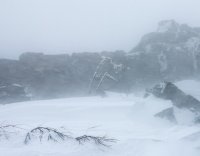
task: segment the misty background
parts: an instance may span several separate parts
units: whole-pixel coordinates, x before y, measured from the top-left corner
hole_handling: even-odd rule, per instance
[[[0,0],[0,143],[0,156],[25,156],[29,155],[40,156],[62,156],[66,155],[75,156],[86,156],[90,155],[101,156],[122,156],[126,155],[149,156],[200,156],[200,64],[200,0]]]
[[[192,26],[200,26],[200,9],[199,11],[200,1],[198,0],[16,0],[0,0],[0,58],[12,58],[16,59],[22,52],[43,52],[47,54],[69,53],[78,52],[99,52],[105,50],[109,51],[120,50],[130,51],[139,41],[145,33],[155,31],[159,21],[166,19],[173,19],[181,23],[186,23]]]

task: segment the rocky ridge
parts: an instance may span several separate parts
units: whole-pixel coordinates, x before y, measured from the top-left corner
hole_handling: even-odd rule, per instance
[[[94,83],[97,87],[100,84],[98,78],[103,78],[103,80],[98,89],[102,91],[110,90],[111,91],[124,92],[128,93],[138,88],[144,88],[161,81],[169,81],[173,82],[179,80],[194,78],[198,79],[200,72],[200,28],[191,27],[185,24],[179,24],[173,20],[168,20],[159,22],[157,31],[144,35],[138,45],[129,52],[119,51],[111,52],[91,53],[87,52],[81,53],[74,53],[71,55],[66,54],[58,55],[46,55],[42,53],[25,53],[20,56],[18,60],[12,60],[0,59],[0,87],[6,84],[19,84],[25,88],[28,93],[32,95],[32,99],[39,99],[58,98],[72,96],[85,96],[89,94],[91,81],[95,79]],[[94,75],[97,70],[97,68],[103,58],[107,58],[109,63],[102,65],[102,68],[94,79]],[[116,70],[116,68],[120,68],[124,70]]]

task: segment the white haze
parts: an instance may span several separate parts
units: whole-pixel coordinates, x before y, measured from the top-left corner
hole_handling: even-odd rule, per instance
[[[181,23],[187,23],[193,26],[200,26],[200,8],[199,10],[200,0],[0,0],[0,58],[17,58],[20,53],[29,51],[50,53],[49,54],[89,51],[93,52],[106,50],[110,51],[119,50],[123,50],[128,51],[136,45],[144,33],[155,31],[158,21],[166,19],[174,19]]]

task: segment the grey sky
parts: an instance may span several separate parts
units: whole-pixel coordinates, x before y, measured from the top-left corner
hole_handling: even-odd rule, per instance
[[[28,51],[41,52],[53,54],[54,53],[66,53],[88,51],[101,51],[106,50],[110,51],[122,49],[123,50],[128,51],[136,45],[140,39],[142,35],[148,32],[156,30],[157,23],[161,20],[170,19],[174,19],[181,23],[187,23],[193,26],[200,26],[200,0],[0,0],[0,58],[16,58],[20,53]]]

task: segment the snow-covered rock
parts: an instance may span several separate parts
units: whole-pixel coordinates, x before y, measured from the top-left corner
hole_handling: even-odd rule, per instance
[[[149,92],[156,96],[156,97],[171,101],[173,105],[173,107],[162,111],[155,115],[155,116],[165,118],[167,118],[172,121],[176,121],[179,123],[184,123],[191,124],[197,122],[199,122],[200,116],[200,101],[197,100],[197,99],[190,95],[188,95],[178,88],[177,86],[170,82],[165,82],[157,85],[152,89]]]
[[[200,48],[200,34],[199,29],[189,26],[185,24],[180,24],[172,20],[167,20],[159,22],[158,31],[144,35],[139,43],[136,47],[131,50],[131,53],[137,53],[135,57],[134,61],[144,61],[143,65],[144,65],[146,69],[151,70],[153,67],[160,71],[155,75],[158,75],[156,79],[160,79],[168,81],[172,81],[182,79],[187,79],[193,77],[199,77],[200,73],[200,52],[199,54]],[[140,55],[137,54],[140,52]]]
[[[176,119],[173,107],[172,107],[165,109],[160,112],[156,114],[155,113],[155,117],[158,117],[169,120],[170,121],[176,123],[177,121],[177,119]]]

